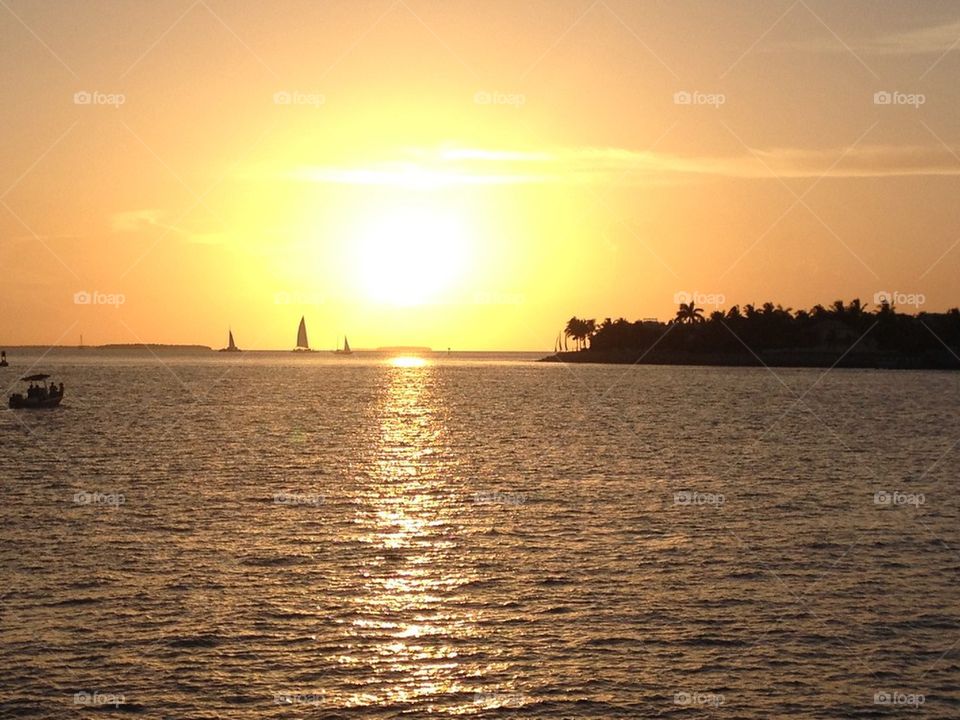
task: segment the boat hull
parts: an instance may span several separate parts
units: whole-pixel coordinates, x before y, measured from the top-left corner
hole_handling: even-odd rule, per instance
[[[38,398],[28,398],[22,395],[14,394],[9,397],[9,407],[12,409],[51,409],[57,407],[60,403],[63,396],[59,395],[42,399]]]

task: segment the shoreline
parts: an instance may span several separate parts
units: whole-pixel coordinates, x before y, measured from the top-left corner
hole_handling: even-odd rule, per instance
[[[844,354],[836,351],[816,351],[788,350],[759,352],[756,356],[745,353],[698,353],[679,351],[643,352],[583,350],[557,353],[541,358],[536,362],[621,365],[654,365],[732,367],[765,367],[826,368],[907,370],[960,370],[960,360],[946,352],[934,355],[901,355],[894,353],[869,352]]]

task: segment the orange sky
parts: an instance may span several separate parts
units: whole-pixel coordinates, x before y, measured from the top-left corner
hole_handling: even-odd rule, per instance
[[[346,332],[355,348],[402,344],[464,349],[547,349],[569,315],[669,318],[679,293],[696,293],[721,306],[771,300],[795,307],[887,291],[923,296],[922,310],[938,311],[960,304],[955,279],[960,261],[958,72],[960,60],[960,9],[952,2],[641,2],[621,0],[251,2],[207,0],[134,4],[92,0],[43,4],[10,0],[0,7],[0,85],[4,90],[0,152],[0,345],[134,341],[222,345],[229,325],[243,348],[290,348],[300,315],[306,315],[313,345],[330,348]]]

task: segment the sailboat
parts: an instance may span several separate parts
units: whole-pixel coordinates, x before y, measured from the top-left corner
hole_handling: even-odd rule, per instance
[[[232,333],[232,329],[228,329],[228,347],[220,349],[219,352],[242,352],[236,345]]]
[[[343,355],[349,355],[353,353],[349,345],[348,339],[344,335],[344,345],[342,349],[339,348],[333,351],[334,354]]]
[[[557,339],[556,339],[554,351],[556,355],[563,351],[561,340],[561,334],[558,333]]]
[[[294,352],[316,352],[311,350],[309,346],[307,332],[305,323],[305,319],[302,315],[298,330],[297,343]]]
[[[0,352],[0,367],[7,367],[9,364],[6,358],[6,353],[7,352],[4,351]]]

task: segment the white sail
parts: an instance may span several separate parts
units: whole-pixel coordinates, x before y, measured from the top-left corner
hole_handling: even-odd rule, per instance
[[[302,316],[299,326],[297,338],[297,349],[309,349],[309,346],[305,322],[305,318]]]

